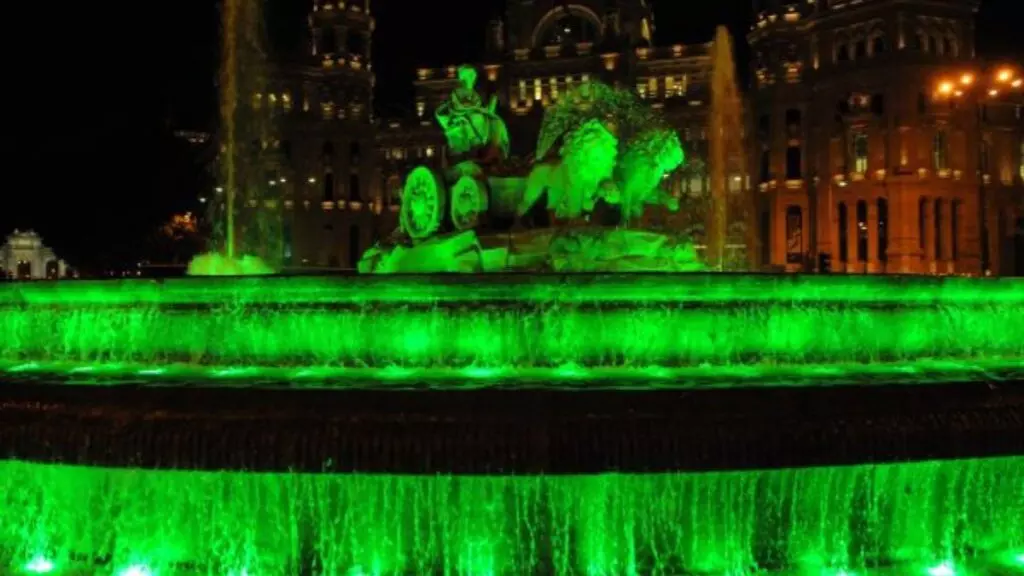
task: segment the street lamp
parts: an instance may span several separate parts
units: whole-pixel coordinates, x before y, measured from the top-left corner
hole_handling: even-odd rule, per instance
[[[959,76],[943,77],[936,82],[936,98],[954,101],[963,99],[973,106],[976,117],[978,142],[977,149],[979,164],[979,213],[981,237],[981,267],[983,275],[990,269],[989,236],[987,223],[987,194],[984,175],[980,172],[984,168],[982,160],[983,126],[985,119],[984,107],[987,102],[1008,93],[1020,93],[1023,85],[1020,69],[1006,65],[982,70],[960,72]],[[979,97],[979,91],[984,91],[989,100]]]

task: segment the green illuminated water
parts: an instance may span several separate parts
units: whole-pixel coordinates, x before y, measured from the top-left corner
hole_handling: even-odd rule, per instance
[[[958,377],[987,370],[1018,371],[1024,364],[1024,324],[1011,319],[1024,317],[1024,284],[1001,282],[922,282],[824,277],[793,280],[774,277],[691,276],[508,277],[468,283],[439,278],[279,278],[206,281],[132,282],[11,285],[0,287],[0,366],[38,372],[49,366],[64,372],[107,371],[121,365],[125,375],[135,372],[197,373],[196,369],[255,375],[302,373],[313,378],[379,380],[467,378],[481,385],[502,380],[675,380],[680,387],[716,374],[745,381],[762,374],[811,380],[844,375],[923,375],[945,364]]]
[[[140,564],[162,574],[184,569],[197,574],[387,574],[399,573],[496,574],[627,574],[642,573],[753,574],[756,569],[794,568],[855,571],[879,565],[925,566],[946,562],[959,565],[975,557],[1012,554],[1024,546],[1024,457],[857,467],[665,475],[606,475],[586,477],[445,477],[264,474],[121,470],[0,462],[0,549],[8,565],[21,565],[41,556],[58,566],[98,558],[106,570]]]

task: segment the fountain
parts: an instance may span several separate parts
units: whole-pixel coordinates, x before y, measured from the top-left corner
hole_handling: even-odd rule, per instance
[[[256,231],[254,241],[238,239],[237,213],[245,201],[260,201],[259,192],[267,183],[262,171],[268,160],[264,158],[270,130],[268,116],[259,112],[260,102],[254,100],[251,107],[238,104],[266,92],[264,37],[261,1],[225,0],[222,10],[222,43],[220,73],[220,108],[222,149],[218,158],[223,186],[218,187],[218,195],[212,205],[223,210],[223,228],[216,233],[224,244],[222,250],[199,255],[189,263],[187,274],[197,276],[267,275],[274,272],[274,267],[258,255],[240,253],[239,249],[261,247],[264,255],[279,258],[281,247],[271,240],[275,235],[267,230],[270,216],[256,210],[251,216],[247,226]],[[213,213],[215,222],[222,222]]]
[[[286,276],[2,284],[0,303],[0,573],[155,575],[471,574],[906,575],[1009,574],[1024,563],[1024,324],[1024,283],[1011,279],[638,273],[700,269],[690,240],[639,229],[644,205],[674,205],[658,183],[683,160],[678,138],[625,93],[588,83],[550,112],[538,144],[538,163],[520,167],[505,158],[508,143],[501,118],[472,91],[472,72],[462,70],[463,86],[437,115],[461,161],[448,173],[416,168],[407,180],[400,235],[365,256],[362,275],[346,277]],[[746,217],[743,198],[724,187],[738,113],[728,74],[717,74],[713,142],[708,268],[724,268],[725,222]],[[234,276],[248,262],[236,249],[233,190],[251,190],[237,151],[256,125],[227,122],[226,251],[205,261]],[[228,46],[251,46],[258,21],[251,2],[227,0]],[[234,50],[226,50],[226,92],[251,93],[254,83]],[[410,271],[485,272],[490,274],[389,274]],[[227,96],[225,118],[237,118],[237,107]],[[503,214],[521,226],[498,231]]]

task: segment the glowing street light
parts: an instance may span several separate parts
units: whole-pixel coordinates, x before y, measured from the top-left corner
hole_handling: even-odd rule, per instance
[[[950,82],[944,82],[939,85],[939,93],[948,95],[953,92],[954,85]]]
[[[973,74],[966,73],[961,76],[960,81],[962,85],[969,86],[974,82],[974,78]]]
[[[1010,82],[1013,78],[1013,71],[1007,68],[1004,68],[999,71],[997,75],[997,80],[1002,83],[1006,83]]]

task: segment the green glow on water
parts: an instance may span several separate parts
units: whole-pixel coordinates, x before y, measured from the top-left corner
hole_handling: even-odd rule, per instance
[[[458,377],[481,382],[501,372],[518,377],[534,369],[548,369],[556,380],[586,379],[595,369],[630,368],[638,379],[648,379],[664,369],[713,367],[748,368],[767,373],[802,366],[888,364],[912,367],[921,362],[1019,364],[1024,357],[1024,323],[1007,321],[1024,316],[1024,283],[851,279],[847,277],[788,278],[747,276],[638,276],[628,280],[621,277],[503,277],[465,282],[432,278],[283,278],[92,283],[10,285],[0,287],[0,359],[10,363],[133,364],[157,371],[176,365],[231,367],[255,373],[274,367],[319,369],[462,370]]]
[[[910,385],[985,381],[992,382],[1024,380],[1024,367],[1018,359],[979,359],[960,361],[923,359],[911,362],[809,364],[767,367],[760,366],[628,367],[603,367],[583,368],[578,366],[519,368],[468,367],[462,368],[409,368],[392,366],[383,368],[307,367],[260,367],[202,366],[179,364],[157,366],[127,363],[100,363],[84,365],[72,362],[0,362],[0,376],[30,382],[38,380],[75,385],[105,386],[128,385],[201,385],[209,387],[270,387],[352,389],[382,388],[403,389],[436,388],[467,390],[488,388],[623,389],[698,389],[767,386]]]
[[[889,566],[920,566],[922,571],[967,565],[978,557],[1011,557],[1024,548],[1024,457],[869,466],[741,472],[565,477],[484,477],[261,474],[84,468],[0,461],[0,560],[11,566],[59,567],[90,562],[100,563],[92,574],[131,574],[132,567],[158,574],[252,574],[345,573],[553,574],[752,574],[759,569],[785,569],[810,574],[870,574]],[[893,572],[913,575],[917,569]]]

